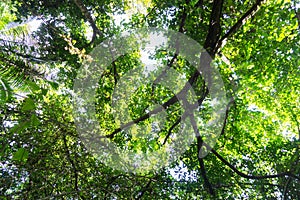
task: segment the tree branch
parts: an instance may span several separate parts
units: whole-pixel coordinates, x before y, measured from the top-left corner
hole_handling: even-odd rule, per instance
[[[248,20],[255,15],[264,1],[265,0],[257,0],[255,4],[237,21],[221,39],[217,42],[216,51],[217,51],[224,46],[227,40],[243,26],[246,22]]]
[[[93,34],[91,43],[95,40],[96,36],[96,35],[100,35],[98,36],[103,37],[103,33],[99,30],[94,20],[86,7],[81,0],[73,0],[76,5],[80,10],[85,17],[86,19],[90,24],[93,30]]]
[[[97,138],[108,138],[112,139],[116,134],[129,127],[133,125],[143,121],[160,112],[172,105],[176,103],[180,100],[186,101],[184,96],[188,91],[189,88],[187,87],[188,83],[177,95],[175,95],[172,97],[160,107],[157,108],[140,117],[129,122],[120,126],[120,128],[115,129],[111,134],[104,136],[100,136]],[[204,93],[200,99],[195,104],[185,105],[185,108],[189,109],[186,111],[191,112],[192,112],[193,109],[195,109],[201,105],[205,98],[209,93],[208,89],[206,89]],[[185,118],[185,114],[180,118],[183,119]],[[191,83],[194,81],[190,79]],[[179,98],[179,99],[177,98],[178,96]]]
[[[141,189],[143,190],[140,191],[140,193],[136,199],[138,200],[141,199],[150,186],[152,182],[152,179],[150,179],[145,187]]]
[[[203,143],[202,137],[200,135],[195,119],[192,113],[191,115],[190,113],[189,117],[195,133],[196,134],[197,144],[197,148],[198,156],[197,154],[198,161],[200,165],[201,176],[202,176],[204,180],[204,184],[208,189],[210,194],[213,195],[215,194],[214,190],[211,183],[210,182],[207,176],[204,163],[203,158],[200,157],[200,151],[202,147]]]
[[[206,38],[205,47],[210,55],[206,53],[202,53],[200,59],[201,64],[201,68],[206,70],[203,75],[206,76],[208,87],[212,84],[211,80],[211,74],[207,65],[210,65],[211,60],[210,56],[214,57],[215,53],[213,50],[219,38],[221,30],[220,22],[222,10],[223,0],[215,0],[213,6],[213,10],[211,16],[209,32]],[[150,116],[158,113],[179,101],[180,100],[184,100],[184,96],[190,88],[200,75],[199,71],[197,69],[193,74],[180,92],[172,97],[160,107],[155,109],[144,115],[132,121],[122,125],[120,128],[115,129],[115,131],[108,135],[103,137],[109,138],[113,138],[115,134],[119,133],[123,129],[127,128],[135,124],[150,118]],[[183,15],[181,26],[185,25],[184,24],[185,18]]]
[[[151,117],[151,116],[156,114],[160,112],[164,109],[166,109],[170,106],[178,102],[176,95],[175,95],[171,98],[160,107],[157,108],[138,118],[120,126],[120,128],[115,129],[111,134],[104,136],[104,137],[112,139],[114,136],[114,135],[131,126],[134,124],[138,123],[147,119]]]
[[[287,176],[290,177],[294,178],[298,180],[300,180],[300,177],[299,177],[295,175],[290,172],[284,172],[272,175],[249,175],[244,173],[240,171],[231,164],[226,160],[219,154],[213,149],[211,149],[211,152],[218,158],[226,165],[230,168],[237,174],[244,178],[251,179],[259,180],[263,179],[278,178]],[[206,144],[204,145],[210,148],[209,145]]]
[[[67,136],[63,135],[63,142],[64,144],[67,157],[67,158],[71,165],[72,166],[75,179],[74,187],[75,191],[79,192],[78,183],[78,172],[74,162],[73,161],[70,156],[70,154],[67,143],[66,137]]]
[[[298,138],[300,141],[300,124],[297,118],[297,116],[294,112],[292,108],[289,108],[290,111],[292,116],[292,119],[295,121],[298,133]]]
[[[197,8],[203,8],[203,0],[198,0],[198,2],[196,3],[194,7]]]
[[[291,177],[289,177],[286,182],[284,186],[283,193],[282,191],[283,196],[283,200],[287,199],[287,197],[288,185],[289,185],[291,181]]]
[[[179,54],[179,42],[177,38],[176,43],[176,50],[174,55],[170,61],[169,59],[166,69],[164,69],[160,75],[155,79],[153,83],[154,83],[155,86],[157,82],[158,82],[165,76],[167,72],[171,67],[173,65]],[[187,13],[185,9],[184,8],[183,13],[181,17],[181,21],[180,23],[179,30],[177,30],[181,33],[183,33],[186,20],[187,16]]]
[[[176,120],[176,121],[170,128],[167,135],[164,140],[163,145],[165,145],[165,144],[172,133],[172,130],[181,122],[182,118],[183,117],[181,117]]]
[[[298,11],[297,13],[296,11],[296,16],[298,23],[298,27],[300,30],[300,11]]]
[[[222,129],[220,135],[223,135],[225,133],[225,129],[227,124],[227,120],[231,104],[235,102],[234,101],[233,97],[232,97],[230,102],[227,104],[226,109],[225,116]]]
[[[212,12],[211,12],[209,28],[204,45],[204,47],[211,56],[213,56],[215,53],[215,49],[217,42],[219,39],[221,32],[221,22],[220,24],[222,14],[223,0],[214,0],[213,5]]]
[[[298,27],[300,31],[300,9],[298,8],[297,10],[297,4],[296,0],[294,0],[294,9],[296,16],[297,21],[298,23]]]

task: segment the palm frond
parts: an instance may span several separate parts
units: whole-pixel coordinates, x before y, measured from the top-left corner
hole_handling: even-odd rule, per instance
[[[8,81],[1,77],[0,78],[0,104],[2,104],[8,101],[12,98],[13,91]]]

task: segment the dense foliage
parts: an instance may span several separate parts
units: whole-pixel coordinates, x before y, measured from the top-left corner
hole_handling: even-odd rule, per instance
[[[300,165],[299,161],[300,135],[300,62],[298,58],[300,54],[300,0],[242,0],[238,1],[226,0],[184,0],[153,1],[61,0],[9,0],[0,2],[0,116],[1,120],[0,133],[0,199],[207,199],[300,199]],[[195,40],[206,49],[212,59],[208,64],[216,66],[221,74],[229,101],[225,111],[225,116],[220,137],[210,153],[204,159],[198,155],[208,134],[202,131],[200,123],[196,122],[194,141],[187,151],[169,166],[159,170],[142,173],[128,173],[111,168],[94,157],[87,149],[79,136],[74,123],[72,97],[74,80],[81,65],[88,58],[88,54],[103,41],[121,32],[147,26],[159,27],[180,32]],[[181,114],[179,102],[171,91],[158,85],[148,83],[137,89],[128,104],[129,113],[138,125],[151,126],[152,116],[145,117],[154,105],[160,104],[167,110],[166,123],[151,139],[142,136],[137,125],[130,135],[119,128],[123,122],[114,120],[111,100],[116,83],[129,71],[141,63],[141,54],[137,51],[120,57],[109,66],[99,81],[99,86],[96,93],[96,110],[99,123],[104,127],[108,138],[120,146],[124,146],[137,151],[150,151],[164,145],[166,141],[171,142],[171,135],[178,130]],[[153,57],[186,77],[192,86],[198,101],[195,111],[205,119],[209,117],[210,110],[212,103],[206,81],[185,59],[172,52],[160,49]]]

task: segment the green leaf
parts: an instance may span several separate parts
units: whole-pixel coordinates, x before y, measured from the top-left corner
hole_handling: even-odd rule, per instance
[[[53,89],[57,90],[59,86],[59,84],[55,82],[51,81],[47,81],[51,86]]]
[[[0,77],[0,103],[4,103],[8,101],[11,98],[12,94],[12,90],[10,86],[9,82],[4,79],[1,79]]]
[[[1,140],[0,147],[0,159],[3,155],[4,156],[6,150],[8,146],[7,144],[1,144],[2,142]]]
[[[40,90],[40,87],[35,83],[31,81],[27,81],[27,83],[31,91],[34,92]]]
[[[40,123],[40,121],[34,113],[31,117],[31,124],[34,126],[38,126]]]
[[[33,100],[31,98],[27,98],[25,101],[24,105],[23,103],[22,111],[27,111],[35,109],[35,104]]]
[[[19,148],[14,154],[13,152],[13,160],[20,162],[26,162],[26,161],[28,157],[28,151],[23,148]]]
[[[19,122],[21,123],[15,125],[11,128],[10,132],[15,133],[20,133],[24,130],[30,126],[30,121],[26,120],[28,121]]]

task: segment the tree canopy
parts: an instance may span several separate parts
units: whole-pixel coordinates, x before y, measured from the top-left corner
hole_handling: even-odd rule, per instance
[[[300,0],[186,0],[182,1],[172,0],[165,1],[151,0],[122,1],[90,0],[7,0],[0,2],[0,119],[0,195],[1,199],[285,199],[300,199],[300,120],[299,116],[300,110]],[[101,76],[94,71],[86,72],[99,77],[97,88],[93,88],[95,116],[105,138],[124,150],[146,153],[158,151],[174,141],[186,118],[190,119],[191,129],[186,129],[193,139],[186,150],[164,167],[154,170],[128,172],[109,165],[93,154],[85,144],[78,130],[74,101],[76,80],[95,49],[105,42],[126,31],[135,34],[134,30],[144,27],[153,27],[180,33],[201,45],[205,51],[199,50],[199,66],[193,66],[189,59],[178,53],[180,49],[175,38],[173,48],[158,48],[151,51],[151,55],[138,50],[122,55],[112,61],[102,72]],[[204,127],[214,118],[211,113],[216,105],[210,83],[203,71],[196,69],[207,65],[217,70],[222,81],[227,102],[223,107],[224,114],[220,124],[220,130],[217,137]],[[134,70],[139,66],[145,67],[144,60],[150,60],[165,66],[165,70],[157,70],[153,81],[143,82],[141,74]],[[172,70],[168,85],[183,86],[174,92],[165,85],[162,76]],[[124,90],[131,92],[126,102],[115,105],[112,100],[125,98]],[[201,156],[199,151],[205,147],[209,152],[206,156]],[[126,87],[115,89],[121,81],[127,82]],[[121,109],[119,118],[114,117],[117,109]],[[182,107],[189,107],[190,112],[186,113]],[[156,163],[163,163],[163,159],[156,159]],[[189,103],[193,95],[195,103]],[[184,143],[179,143],[179,148],[183,148]],[[215,144],[209,144],[213,137]],[[191,51],[196,47],[188,46]],[[126,45],[124,39],[120,45]]]

